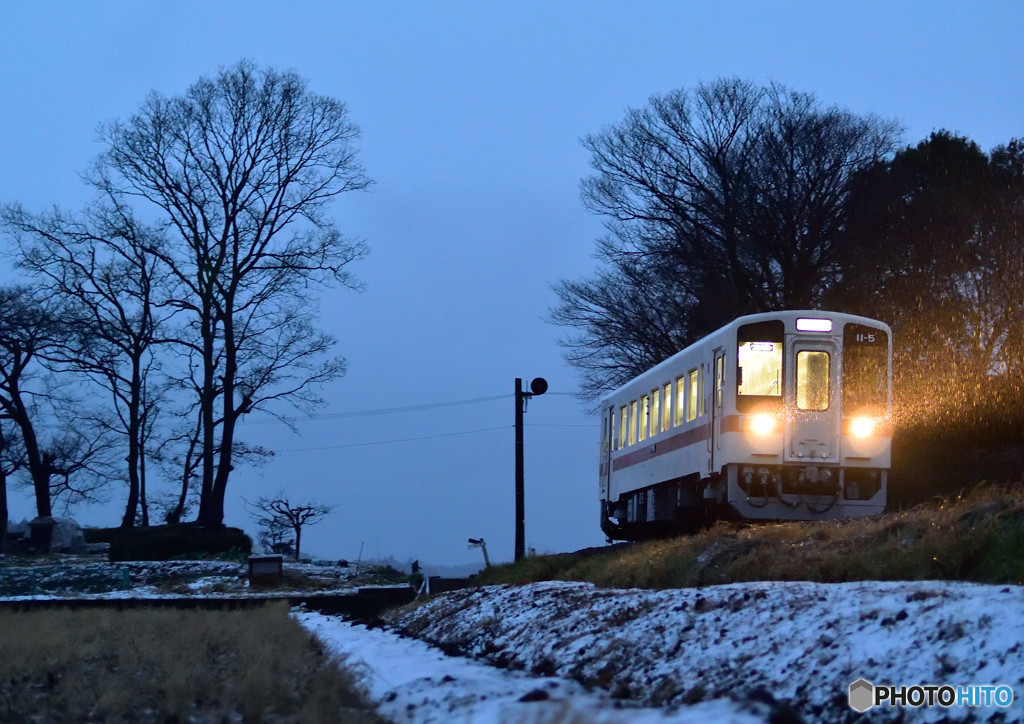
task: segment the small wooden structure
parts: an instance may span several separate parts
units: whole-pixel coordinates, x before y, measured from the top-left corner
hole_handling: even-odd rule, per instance
[[[251,555],[248,560],[248,578],[250,585],[263,585],[279,583],[282,579],[283,567],[283,556],[279,554],[268,554],[266,555]]]

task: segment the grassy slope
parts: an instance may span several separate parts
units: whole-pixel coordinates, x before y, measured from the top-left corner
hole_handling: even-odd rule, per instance
[[[231,721],[344,722],[379,721],[351,676],[293,619],[283,603],[250,610],[222,612],[161,609],[0,612],[0,721],[209,722]]]
[[[959,580],[979,582],[1024,584],[1024,488],[983,488],[963,497],[870,518],[832,522],[771,524],[746,527],[719,525],[698,535],[557,555],[536,557],[482,571],[475,582],[480,584],[505,583],[521,584],[544,580],[579,580],[609,587],[673,588],[759,580],[804,580],[826,582],[861,580]]]

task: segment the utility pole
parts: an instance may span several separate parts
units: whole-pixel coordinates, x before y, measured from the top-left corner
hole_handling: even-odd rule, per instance
[[[533,379],[530,384],[530,392],[523,391],[521,378],[515,378],[515,483],[516,505],[515,552],[514,561],[520,561],[525,556],[525,512],[524,489],[523,420],[526,402],[530,397],[544,394],[548,388],[547,380],[538,377]]]

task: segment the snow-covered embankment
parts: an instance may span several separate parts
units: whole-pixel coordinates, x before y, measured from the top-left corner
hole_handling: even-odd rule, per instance
[[[939,582],[751,583],[666,591],[600,589],[584,583],[547,582],[524,586],[494,586],[449,593],[392,621],[397,628],[451,652],[482,658],[500,666],[574,680],[646,706],[678,707],[724,697],[740,701],[775,701],[812,720],[837,720],[849,717],[849,684],[860,677],[877,684],[1008,684],[1016,697],[1010,709],[932,707],[906,711],[916,720],[1004,717],[1011,721],[1024,718],[1024,587]],[[875,708],[872,713],[889,719],[896,710]]]

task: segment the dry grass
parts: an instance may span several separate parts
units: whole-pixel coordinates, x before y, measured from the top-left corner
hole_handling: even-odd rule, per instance
[[[805,580],[825,582],[864,580],[960,580],[980,582],[1024,584],[1024,487],[1007,488],[987,487],[959,497],[880,516],[834,522],[773,524],[742,527],[721,524],[697,535],[593,550],[585,553],[538,557],[484,571],[478,577],[480,583],[524,583],[551,579],[588,581],[607,587],[669,588],[764,580]]]
[[[288,617],[286,605],[279,604],[241,611],[197,611],[162,609],[0,612],[0,721],[80,722],[355,722],[378,721],[354,680],[301,626]]]

